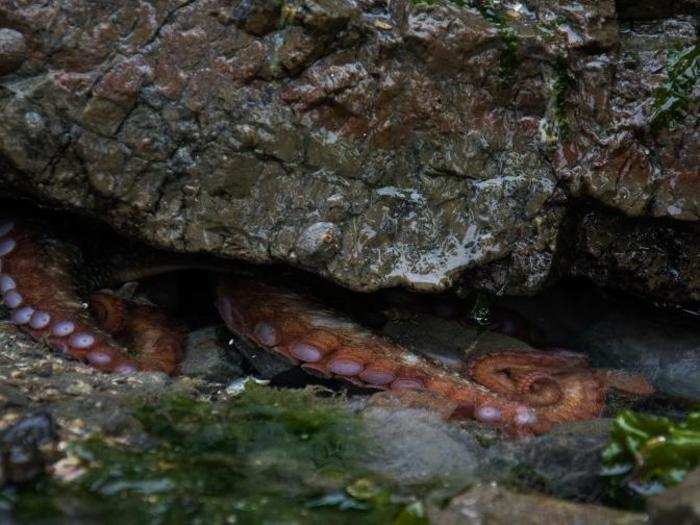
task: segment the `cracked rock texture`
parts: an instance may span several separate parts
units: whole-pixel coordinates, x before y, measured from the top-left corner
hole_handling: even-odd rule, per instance
[[[700,299],[700,199],[697,55],[694,1],[667,2],[662,10],[633,4],[608,0],[491,2],[473,0],[463,7],[447,3],[417,6],[405,0],[214,0],[32,1],[6,0],[0,4],[0,188],[7,195],[28,195],[35,201],[100,217],[123,233],[162,247],[189,252],[206,252],[253,262],[284,262],[303,267],[361,291],[402,284],[424,290],[441,290],[465,274],[467,284],[504,293],[534,293],[553,278],[574,273],[665,301],[686,302]]]

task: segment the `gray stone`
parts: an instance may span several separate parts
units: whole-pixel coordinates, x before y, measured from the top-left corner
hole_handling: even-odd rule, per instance
[[[489,448],[484,455],[484,460],[481,467],[481,474],[484,479],[493,479],[528,490],[537,490],[564,499],[593,502],[600,501],[608,489],[603,478],[599,474],[601,467],[601,452],[609,441],[609,420],[600,419],[561,425],[547,434],[524,440],[504,441]]]
[[[241,365],[242,361],[241,355],[230,349],[223,338],[226,333],[223,328],[213,327],[207,327],[188,334],[185,357],[181,365],[181,374],[202,378],[210,381],[227,382],[244,375]]]
[[[434,414],[419,409],[389,410],[381,408],[369,408],[363,414],[371,442],[376,445],[368,452],[368,464],[369,468],[403,486],[417,485],[438,482],[444,487],[460,487],[477,480],[478,467],[483,448],[473,436],[453,425],[443,422]]]

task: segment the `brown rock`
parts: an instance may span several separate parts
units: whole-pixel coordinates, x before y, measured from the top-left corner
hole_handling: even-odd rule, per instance
[[[430,522],[439,525],[475,524],[494,525],[508,525],[514,523],[525,525],[538,525],[545,523],[554,525],[575,523],[582,525],[633,525],[647,523],[646,517],[642,514],[620,511],[594,505],[572,503],[545,496],[532,494],[519,494],[493,484],[479,484],[466,492],[456,497],[443,509],[432,508],[429,513]]]
[[[5,44],[0,45],[0,64],[12,64],[13,74],[0,78],[0,191],[91,214],[154,245],[178,251],[203,252],[255,262],[283,262],[311,270],[359,291],[400,285],[431,291],[447,288],[464,276],[469,285],[505,293],[531,294],[564,274],[586,275],[607,286],[623,273],[631,291],[672,302],[697,301],[697,269],[692,262],[679,263],[681,276],[659,270],[659,258],[630,257],[650,245],[636,235],[619,258],[603,252],[593,260],[571,247],[570,231],[585,230],[586,246],[603,245],[622,215],[662,221],[643,222],[653,238],[670,238],[674,248],[660,258],[692,258],[696,249],[685,225],[699,221],[697,97],[688,92],[678,113],[659,119],[660,93],[678,77],[678,51],[696,46],[694,20],[673,8],[665,19],[624,25],[612,0],[536,1],[485,9],[483,3],[416,5],[408,0],[386,3],[344,0],[240,1],[234,4],[224,0],[94,3],[81,0],[62,6],[31,0],[18,6],[0,5]],[[583,203],[609,206],[610,221],[599,221],[595,230],[571,222]]]

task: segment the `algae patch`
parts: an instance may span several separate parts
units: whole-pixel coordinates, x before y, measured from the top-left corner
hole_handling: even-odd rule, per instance
[[[84,469],[83,474],[68,482],[46,477],[32,487],[15,492],[0,492],[0,508],[10,508],[20,520],[30,521],[62,515],[74,520],[95,519],[108,523],[346,523],[424,523],[424,517],[415,511],[415,500],[395,497],[379,480],[373,479],[360,465],[367,446],[360,418],[343,409],[336,398],[321,399],[310,390],[280,390],[250,384],[241,395],[232,401],[213,404],[182,397],[172,397],[159,401],[156,405],[138,402],[133,411],[148,437],[147,444],[117,442],[98,436],[70,444],[69,453]]]
[[[658,493],[665,488],[680,483],[688,472],[700,465],[700,411],[690,412],[682,421],[674,422],[665,417],[636,413],[625,409],[615,418],[611,433],[611,442],[603,452],[603,475],[610,479],[612,499],[641,508],[644,504],[642,497]]]
[[[687,116],[687,109],[693,95],[693,90],[700,76],[700,45],[695,45],[672,52],[669,60],[667,77],[663,84],[656,90],[653,111],[650,118],[650,124],[652,132],[656,133],[664,129],[673,129]]]

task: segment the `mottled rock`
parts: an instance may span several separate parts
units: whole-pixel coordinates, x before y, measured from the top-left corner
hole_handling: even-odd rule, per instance
[[[632,293],[648,295],[663,302],[675,300],[684,304],[700,300],[700,222],[680,225],[665,221],[634,220],[610,215],[600,211],[589,211],[582,216],[577,236],[574,240],[576,247],[569,252],[574,254],[571,266],[571,274],[584,276],[601,285],[606,285]]]
[[[695,470],[687,475],[685,479],[679,486],[669,489],[662,493],[649,498],[648,503],[649,512],[652,519],[652,523],[660,525],[670,523],[677,525],[696,525],[700,523],[700,470]]]
[[[6,28],[0,28],[0,76],[8,74],[19,68],[25,59],[27,50],[25,40],[23,34],[15,30]]]
[[[44,472],[46,460],[42,451],[53,444],[56,439],[53,420],[48,413],[38,413],[33,415],[26,417],[15,423],[0,435],[0,488],[6,483],[17,484],[29,482]]]
[[[484,479],[494,479],[531,490],[536,490],[565,499],[592,502],[600,501],[608,489],[600,475],[602,450],[609,442],[609,421],[604,419],[561,425],[548,434],[524,440],[505,441],[489,448],[484,455],[481,474]]]
[[[452,499],[445,508],[431,508],[429,514],[430,522],[439,525],[455,525],[469,523],[482,523],[492,525],[509,525],[515,523],[527,525],[538,525],[542,523],[557,525],[575,524],[586,525],[641,525],[647,522],[646,516],[638,513],[626,512],[588,504],[578,504],[534,494],[519,494],[494,484],[480,484]]]
[[[211,253],[256,262],[281,261],[304,267],[359,291],[401,285],[428,290],[446,288],[468,269],[468,285],[515,293],[533,293],[557,276],[570,273],[570,259],[560,257],[570,225],[568,211],[584,196],[632,217],[672,218],[675,225],[699,220],[696,97],[684,92],[688,104],[671,115],[662,112],[664,86],[678,71],[678,52],[695,44],[694,20],[673,9],[671,18],[621,26],[614,1],[499,3],[491,10],[475,0],[462,7],[451,4],[415,5],[407,0],[385,4],[344,0],[296,0],[282,5],[268,0],[139,2],[50,4],[38,1],[0,6],[0,19],[9,31],[21,33],[27,45],[22,68],[0,80],[0,166],[4,192],[30,194],[34,200],[99,216],[124,233],[173,250]],[[657,272],[640,280],[637,291],[678,302],[698,298],[694,273],[681,281]],[[664,226],[684,254],[693,255],[684,235]],[[646,272],[628,259],[621,270]],[[606,284],[615,280],[614,273],[602,273]]]

